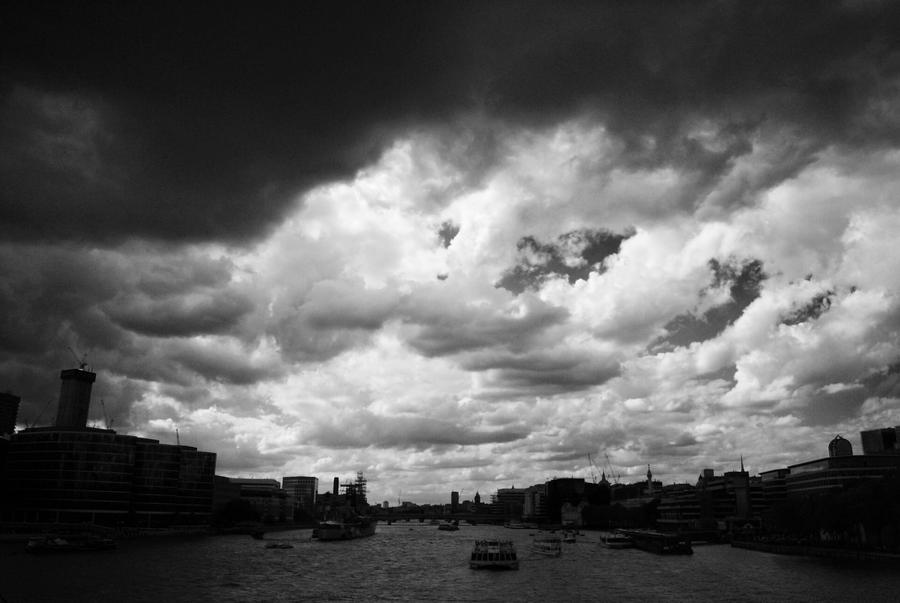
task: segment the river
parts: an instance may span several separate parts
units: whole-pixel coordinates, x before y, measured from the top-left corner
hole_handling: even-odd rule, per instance
[[[583,532],[576,543],[565,544],[561,558],[545,558],[529,553],[533,530],[511,530],[500,527],[463,525],[458,532],[444,532],[429,524],[397,523],[389,526],[380,523],[376,536],[355,541],[321,542],[310,540],[310,529],[268,534],[264,542],[240,535],[182,538],[149,538],[122,542],[116,551],[38,556],[24,553],[22,543],[0,545],[0,602],[73,601],[366,601],[378,600],[423,601],[845,601],[897,600],[900,589],[900,565],[889,562],[851,562],[776,555],[718,545],[695,546],[694,556],[659,556],[638,550],[608,550],[599,545],[599,532]],[[474,540],[493,536],[515,540],[520,555],[520,571],[469,570],[467,560]],[[291,549],[265,549],[268,541],[289,542]]]

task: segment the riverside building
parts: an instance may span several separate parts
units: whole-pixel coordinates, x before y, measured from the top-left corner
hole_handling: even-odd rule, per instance
[[[190,525],[197,526],[210,524],[216,455],[190,446],[161,444],[156,440],[86,426],[92,387],[96,374],[82,368],[62,371],[58,412],[53,426],[28,428],[10,435],[4,464],[0,477],[0,521],[9,526],[41,524],[89,524],[156,529]]]

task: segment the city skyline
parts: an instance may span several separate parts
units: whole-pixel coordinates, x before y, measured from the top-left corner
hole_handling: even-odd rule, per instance
[[[96,372],[89,423],[141,436],[217,452],[217,474],[263,477],[367,475],[371,500],[441,502],[455,489],[463,500],[511,486],[607,471],[640,479],[648,465],[663,484],[693,481],[704,468],[728,472],[744,461],[751,474],[826,456],[828,442],[839,433],[861,451],[860,431],[900,425],[900,257],[893,251],[900,227],[900,39],[900,6],[893,3],[670,2],[530,4],[449,2],[271,5],[256,9],[165,6],[116,7],[15,2],[4,8],[0,108],[4,144],[0,168],[0,389],[21,397],[18,426],[50,424],[55,414],[59,371],[84,364]]]

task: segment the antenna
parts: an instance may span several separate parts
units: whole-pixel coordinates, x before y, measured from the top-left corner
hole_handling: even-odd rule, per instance
[[[112,421],[109,417],[103,398],[101,398],[100,403],[105,424],[105,428],[109,430],[112,429]]]
[[[176,445],[179,445],[180,447],[180,439],[178,430],[176,427],[175,431],[176,437]]]

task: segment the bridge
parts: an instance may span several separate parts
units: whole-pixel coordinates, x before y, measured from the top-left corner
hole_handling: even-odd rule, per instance
[[[372,516],[377,518],[379,522],[423,522],[435,520],[442,521],[458,521],[462,523],[468,522],[478,524],[501,524],[509,519],[502,515],[487,513],[468,513],[444,514],[436,512],[419,512],[411,511],[385,512],[382,510]]]

